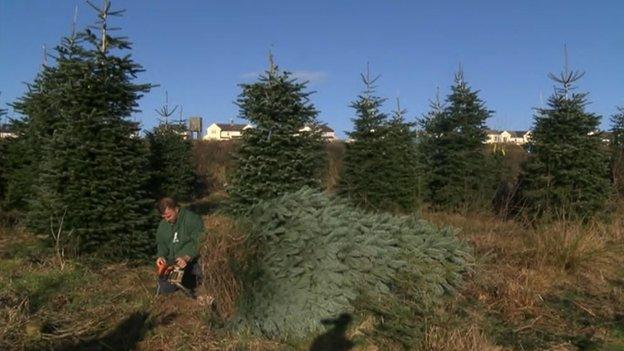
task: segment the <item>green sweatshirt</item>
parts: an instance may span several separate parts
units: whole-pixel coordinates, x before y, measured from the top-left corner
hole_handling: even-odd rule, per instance
[[[159,224],[156,235],[157,245],[157,256],[165,258],[169,264],[172,264],[176,258],[187,255],[193,259],[197,257],[199,248],[199,241],[204,232],[204,227],[201,217],[187,209],[181,208],[176,221],[174,224],[169,223],[163,219]]]

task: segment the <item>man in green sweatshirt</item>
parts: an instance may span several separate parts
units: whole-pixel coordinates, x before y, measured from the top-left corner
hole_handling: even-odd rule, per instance
[[[195,288],[197,278],[199,275],[199,266],[197,262],[199,250],[199,242],[204,232],[204,227],[201,217],[187,209],[180,207],[176,200],[172,198],[166,197],[158,201],[156,207],[162,218],[156,233],[157,249],[157,264],[176,265],[184,270],[184,277],[182,283],[185,287],[191,289]],[[159,278],[157,292],[159,294],[167,294],[173,292],[178,289],[164,278]]]

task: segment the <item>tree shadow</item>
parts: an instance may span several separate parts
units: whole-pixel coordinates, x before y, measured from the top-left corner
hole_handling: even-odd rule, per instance
[[[146,311],[137,311],[117,324],[117,326],[103,335],[59,348],[55,348],[56,350],[67,351],[90,350],[96,351],[115,350],[135,350],[139,342],[143,340],[147,332],[159,325],[166,325],[172,322],[176,315],[175,313],[169,314],[155,318],[150,318],[150,313]]]
[[[312,342],[309,351],[346,351],[352,349],[355,344],[346,338],[346,331],[352,319],[351,315],[347,313],[342,313],[338,318],[326,319],[321,320],[321,323],[326,326],[333,326],[331,329],[320,335]]]

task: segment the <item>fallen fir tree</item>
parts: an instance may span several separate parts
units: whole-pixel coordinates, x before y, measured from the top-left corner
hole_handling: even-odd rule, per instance
[[[243,265],[231,265],[245,268],[237,273],[241,288],[235,313],[231,323],[238,328],[273,338],[290,339],[304,338],[323,330],[322,319],[346,313],[371,313],[383,318],[383,305],[370,304],[365,310],[358,307],[364,299],[373,299],[379,303],[409,306],[414,319],[421,317],[446,295],[453,292],[460,282],[470,256],[466,245],[456,239],[450,229],[439,230],[428,223],[413,217],[399,217],[388,214],[367,212],[353,207],[344,200],[305,187],[300,190],[253,206],[246,214],[244,227],[249,228],[245,247],[253,248],[251,256],[246,258]]]

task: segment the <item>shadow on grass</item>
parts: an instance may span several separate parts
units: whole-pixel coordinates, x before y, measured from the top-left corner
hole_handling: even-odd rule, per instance
[[[143,340],[147,332],[159,325],[165,325],[170,323],[174,319],[175,314],[167,315],[156,319],[150,318],[150,314],[145,311],[137,311],[120,322],[115,328],[100,336],[74,344],[54,349],[63,351],[84,350],[102,351],[107,350],[135,350],[139,342]]]
[[[346,351],[351,349],[354,345],[346,336],[346,331],[352,319],[351,314],[343,313],[338,318],[330,319],[324,319],[320,322],[327,326],[333,326],[330,330],[318,336],[311,344],[309,351]]]

